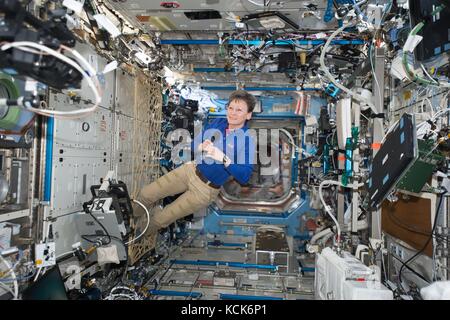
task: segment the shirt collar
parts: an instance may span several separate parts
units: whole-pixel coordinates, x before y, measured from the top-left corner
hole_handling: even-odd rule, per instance
[[[228,128],[228,121],[226,124],[225,132],[228,133],[235,132],[233,131],[239,130],[239,129],[235,129],[231,131]],[[242,129],[244,132],[248,130],[248,122],[247,120],[242,128],[239,128]]]

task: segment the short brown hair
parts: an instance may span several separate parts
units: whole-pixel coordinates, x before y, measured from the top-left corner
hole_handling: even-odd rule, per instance
[[[257,102],[256,98],[251,94],[246,91],[242,90],[237,90],[233,92],[232,92],[229,98],[228,105],[233,101],[238,100],[244,101],[246,103],[248,110],[247,112],[252,112],[254,109]]]

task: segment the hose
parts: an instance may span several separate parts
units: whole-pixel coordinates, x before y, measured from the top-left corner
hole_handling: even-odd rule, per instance
[[[320,62],[321,68],[324,72],[327,77],[334,85],[348,94],[357,100],[368,105],[376,115],[378,112],[372,102],[361,95],[357,94],[356,92],[349,89],[338,82],[334,79],[333,75],[329,72],[328,68],[325,64],[325,56],[330,45],[333,39],[340,33],[345,29],[353,26],[353,24],[348,24],[350,25],[345,25],[333,32],[328,39],[323,48],[320,57]]]

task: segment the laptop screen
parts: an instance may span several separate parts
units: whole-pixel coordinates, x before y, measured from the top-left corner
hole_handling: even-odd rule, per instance
[[[49,270],[40,278],[35,282],[31,284],[28,288],[23,291],[22,298],[24,300],[68,300],[68,299],[64,283],[58,265]]]

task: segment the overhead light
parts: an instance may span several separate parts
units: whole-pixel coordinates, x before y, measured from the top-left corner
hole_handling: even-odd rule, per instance
[[[287,26],[295,30],[299,29],[298,25],[283,14],[277,11],[268,11],[264,12],[246,15],[241,20],[241,22],[245,22],[253,20],[258,20],[262,26],[270,29],[272,25],[277,27],[272,27],[273,28],[283,28]],[[265,27],[264,23],[268,26],[270,27]]]
[[[274,17],[260,19],[260,23],[264,28],[269,29],[283,28],[285,27],[285,23],[280,19],[278,17],[274,16]]]

